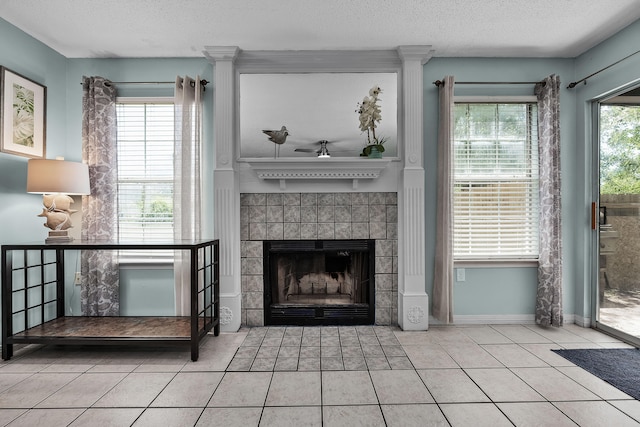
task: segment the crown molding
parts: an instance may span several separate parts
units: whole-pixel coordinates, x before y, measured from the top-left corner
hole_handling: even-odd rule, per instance
[[[313,72],[391,72],[398,71],[402,66],[398,51],[394,49],[388,50],[320,50],[244,51],[240,52],[236,61],[237,70],[241,73],[263,73],[267,72],[278,73]]]
[[[241,50],[238,46],[205,46],[203,52],[204,56],[212,63],[220,60],[227,60],[234,61],[238,56]]]
[[[418,60],[423,65],[430,60],[433,55],[435,54],[435,50],[429,45],[404,45],[398,47],[397,50],[400,57],[403,61]]]

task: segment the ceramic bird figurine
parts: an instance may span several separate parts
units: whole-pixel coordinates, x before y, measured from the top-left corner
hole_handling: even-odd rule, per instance
[[[279,131],[273,130],[263,130],[263,134],[264,133],[269,136],[269,140],[275,143],[276,145],[275,157],[277,157],[279,152],[279,146],[285,143],[286,139],[289,134],[288,130],[287,130],[286,126],[282,126]]]
[[[269,140],[275,143],[280,145],[284,144],[289,133],[286,127],[284,126],[283,125],[279,131],[271,130],[263,130],[263,134],[264,133],[269,136]]]

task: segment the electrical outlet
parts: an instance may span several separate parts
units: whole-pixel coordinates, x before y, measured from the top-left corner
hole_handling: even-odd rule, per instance
[[[456,271],[457,276],[456,279],[459,282],[463,282],[466,280],[465,273],[465,269],[463,268],[457,268]]]
[[[80,272],[76,272],[75,274],[74,281],[74,285],[78,285],[77,286],[81,285],[82,279],[81,273]]]

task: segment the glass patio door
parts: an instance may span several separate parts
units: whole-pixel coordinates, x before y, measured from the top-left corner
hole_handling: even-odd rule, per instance
[[[640,89],[636,89],[599,103],[599,192],[598,251],[597,300],[596,327],[635,343],[640,343]]]

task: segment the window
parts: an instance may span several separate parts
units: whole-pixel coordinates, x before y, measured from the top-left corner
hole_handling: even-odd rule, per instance
[[[173,199],[174,167],[173,163],[174,147],[174,107],[173,100],[157,99],[148,100],[130,99],[118,99],[116,106],[117,116],[118,183],[118,233],[120,242],[152,242],[173,240]]]
[[[455,111],[453,183],[454,187],[453,204],[453,238],[454,256],[455,260],[520,259],[534,260],[538,258],[538,163],[537,108],[536,103],[455,103]]]

